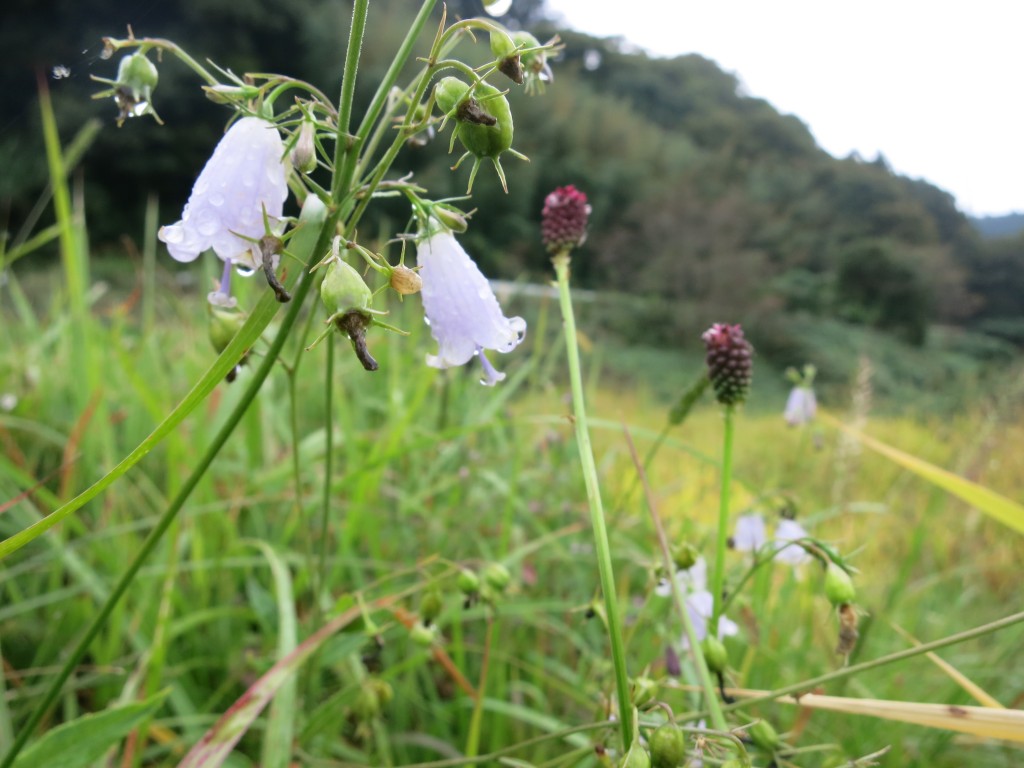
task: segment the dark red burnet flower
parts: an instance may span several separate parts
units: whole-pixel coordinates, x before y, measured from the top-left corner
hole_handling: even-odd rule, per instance
[[[702,335],[706,348],[706,361],[708,368],[708,374],[717,399],[722,405],[731,406],[743,402],[748,395],[752,380],[752,367],[753,347],[745,338],[741,326],[716,323]]]
[[[542,212],[542,240],[549,253],[556,253],[565,250],[569,250],[582,244],[586,238],[586,229],[591,208],[587,202],[587,196],[572,185],[568,185],[554,190],[546,196]]]

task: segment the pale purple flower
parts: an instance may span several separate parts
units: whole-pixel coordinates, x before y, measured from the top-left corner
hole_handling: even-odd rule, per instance
[[[251,250],[255,245],[241,236],[257,240],[266,233],[263,216],[265,210],[272,227],[278,233],[283,227],[279,221],[288,192],[283,143],[275,125],[265,120],[254,117],[246,117],[237,121],[222,138],[195,183],[179,222],[161,228],[157,237],[166,244],[171,257],[182,262],[194,261],[203,251],[212,248],[220,259],[247,269],[256,269],[261,263]]]
[[[684,596],[684,601],[690,620],[694,627],[698,639],[702,640],[707,634],[707,624],[713,612],[713,596],[707,588],[707,565],[704,558],[699,558],[690,569],[676,571],[675,578],[678,586]],[[736,635],[739,627],[726,617],[722,615],[719,619],[718,634],[719,638]],[[666,597],[671,595],[671,584],[663,578],[655,588],[656,595]],[[685,633],[681,641],[683,650],[690,647]]]
[[[795,567],[810,561],[812,557],[803,547],[797,544],[786,544],[809,537],[807,531],[795,520],[783,519],[776,525],[774,542],[778,550],[775,556],[776,560]]]
[[[485,355],[485,350],[494,350],[503,353],[511,352],[524,338],[527,323],[520,317],[506,318],[487,280],[451,232],[441,230],[417,244],[417,259],[423,284],[421,293],[427,322],[439,346],[438,355],[427,355],[427,365],[441,369],[465,364],[475,356],[479,356],[484,376],[480,382],[491,387],[506,376],[495,369]]]
[[[755,551],[767,542],[764,520],[760,515],[745,515],[737,518],[735,530],[733,537],[733,548],[738,551],[745,552]]]
[[[815,418],[817,407],[816,398],[812,388],[805,386],[795,386],[789,394],[784,413],[784,418],[791,427],[809,423]]]

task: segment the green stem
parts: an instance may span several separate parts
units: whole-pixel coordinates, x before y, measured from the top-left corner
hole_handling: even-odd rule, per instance
[[[331,504],[332,466],[333,452],[333,389],[334,345],[329,343],[326,355],[324,396],[325,418],[326,429],[325,433],[324,466],[324,480],[319,539],[319,558],[314,593],[314,609],[319,612],[321,594],[326,578],[327,543]]]
[[[587,423],[575,322],[569,286],[569,250],[563,250],[551,259],[556,272],[563,322],[572,392],[575,432],[585,482],[601,585],[604,598],[619,707],[620,724],[624,751],[628,750],[633,738],[633,715],[623,642],[622,626],[618,606],[611,555],[595,463]]]
[[[334,162],[335,173],[332,182],[332,198],[337,204],[350,187],[359,153],[360,141],[349,133],[360,53],[366,23],[369,0],[356,0],[353,6],[353,13],[339,101],[337,136],[336,140]]]
[[[287,313],[275,338],[241,398],[176,496],[158,520],[94,617],[88,628],[70,653],[11,747],[0,763],[0,768],[10,768],[19,753],[57,699],[63,686],[131,584],[140,568],[176,518],[181,509],[247,411],[275,363],[284,343],[300,313],[303,301],[314,281],[304,275],[295,291]]]
[[[722,467],[719,514],[714,566],[711,587],[714,608],[708,628],[708,636],[717,637],[719,622],[722,612],[723,601],[726,545],[728,536],[734,426],[734,407],[728,404],[724,410],[723,460]]]
[[[688,642],[693,664],[697,672],[714,728],[724,731],[728,729],[715,692],[715,687],[701,649],[699,640],[678,582],[674,576],[675,568],[666,533],[655,504],[647,478],[645,466],[641,463],[630,433],[626,428],[625,437],[636,468],[638,481],[643,489],[648,509],[654,525],[662,556],[665,573],[670,574],[669,581],[675,605],[681,619]]]
[[[900,651],[866,662],[849,666],[772,691],[764,695],[749,698],[724,706],[723,713],[780,698],[785,695],[806,693],[825,683],[841,679],[873,669],[983,636],[1019,623],[1024,622],[1024,612],[1019,612],[987,624],[937,640]],[[686,719],[695,720],[705,716],[704,712],[689,714]]]

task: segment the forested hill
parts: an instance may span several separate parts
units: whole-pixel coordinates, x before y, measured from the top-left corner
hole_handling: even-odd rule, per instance
[[[1024,232],[1024,213],[1012,213],[1000,216],[993,216],[971,217],[971,222],[982,236],[989,239],[1012,237]]]
[[[464,241],[486,268],[496,276],[542,278],[549,269],[536,235],[542,198],[554,186],[573,182],[590,196],[594,211],[590,238],[573,267],[582,286],[628,292],[672,309],[659,325],[670,339],[675,329],[722,318],[741,319],[799,313],[870,325],[920,344],[932,323],[971,325],[1019,342],[1024,335],[1024,238],[983,241],[949,194],[925,182],[895,175],[882,158],[833,158],[819,148],[799,117],[781,115],[765,101],[742,95],[737,79],[698,55],[658,60],[602,40],[556,29],[546,22],[541,0],[515,0],[511,24],[523,23],[542,40],[560,32],[566,49],[553,65],[555,79],[542,97],[511,93],[516,129],[514,147],[531,157],[530,164],[511,159],[504,163],[514,195],[504,195],[492,175],[481,172],[471,205],[479,210]],[[23,0],[17,23],[0,25],[8,66],[1,75],[13,116],[0,134],[0,157],[9,171],[0,182],[0,203],[15,224],[45,183],[45,163],[34,105],[35,67],[67,62],[62,53],[98,47],[99,34],[121,31],[128,20],[137,34],[175,38],[200,60],[209,57],[232,71],[279,71],[306,79],[335,94],[349,10],[335,0],[262,0],[259,14],[223,0],[167,0],[137,19],[133,4],[115,0],[59,1],[56,17]],[[93,240],[118,242],[121,233],[139,233],[146,191],[159,192],[164,212],[178,210],[228,114],[202,97],[192,74],[175,61],[164,61],[154,103],[167,125],[136,119],[114,129],[112,104],[91,101],[88,74],[113,76],[116,65],[91,58],[67,80],[49,82],[66,139],[92,115],[105,121],[83,164]],[[368,100],[416,5],[405,0],[373,0],[358,90]],[[407,150],[404,166],[437,197],[464,193],[467,169],[451,173],[447,133],[427,148]],[[459,51],[474,66],[490,57],[484,40]],[[449,2],[449,13],[473,11],[470,0]],[[408,211],[395,208],[391,220],[404,220]]]

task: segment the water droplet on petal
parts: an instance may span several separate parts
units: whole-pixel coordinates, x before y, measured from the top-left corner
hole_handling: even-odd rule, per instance
[[[486,12],[490,15],[496,17],[504,15],[511,8],[512,0],[485,0],[484,4]]]
[[[224,205],[225,199],[223,195],[219,192],[215,192],[210,195],[208,199],[210,204],[215,207],[220,207]]]
[[[184,239],[183,228],[178,224],[162,226],[158,233],[158,237],[162,242],[173,245],[182,243]]]
[[[255,268],[244,264],[236,264],[235,270],[237,274],[241,277],[248,277],[252,276],[256,272]]]

